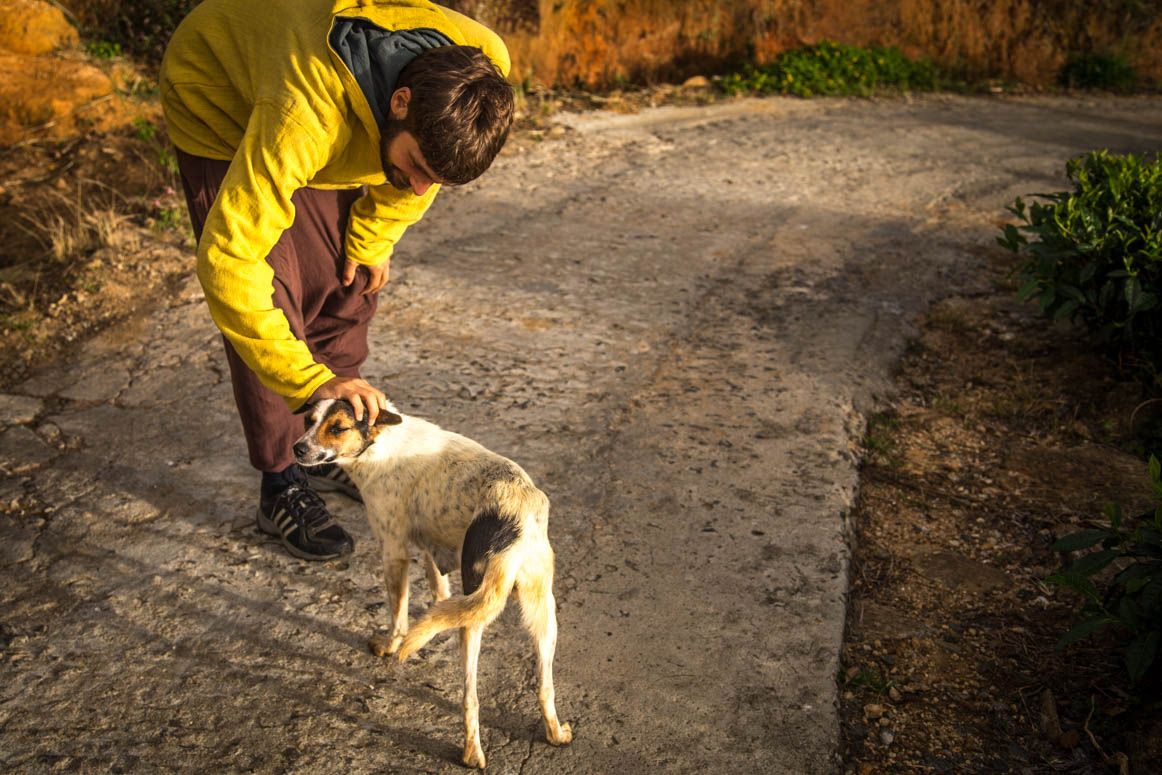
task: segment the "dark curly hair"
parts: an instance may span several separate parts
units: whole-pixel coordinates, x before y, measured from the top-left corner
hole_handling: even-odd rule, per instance
[[[446,46],[427,50],[418,55],[400,74],[395,88],[407,87],[412,91],[404,126],[415,138],[424,159],[441,180],[452,185],[466,183],[480,176],[490,165],[505,143],[513,119],[514,107],[513,89],[489,58],[478,48],[463,46]]]

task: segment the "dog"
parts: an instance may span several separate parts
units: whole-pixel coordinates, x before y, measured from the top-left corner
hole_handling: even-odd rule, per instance
[[[568,744],[572,738],[571,726],[558,720],[552,674],[557,628],[553,591],[554,555],[546,533],[550,502],[520,466],[474,441],[419,418],[403,415],[390,404],[370,426],[366,414],[357,422],[350,402],[326,399],[311,407],[305,434],[292,446],[297,462],[306,466],[335,462],[348,473],[364,499],[367,516],[382,550],[391,628],[389,638],[373,637],[368,645],[375,654],[396,653],[402,663],[441,631],[459,627],[464,680],[465,766],[484,768],[485,760],[479,733],[476,669],[483,630],[499,615],[515,587],[524,622],[535,640],[539,671],[539,699],[549,744]],[[409,632],[407,615],[409,544],[423,551],[427,579],[435,602]],[[464,595],[450,596],[448,572],[459,566]]]

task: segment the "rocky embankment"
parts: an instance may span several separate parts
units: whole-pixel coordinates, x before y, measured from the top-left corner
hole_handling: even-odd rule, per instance
[[[40,0],[0,0],[0,147],[34,139],[70,137],[87,130],[106,131],[129,123],[140,114],[133,96],[143,82],[133,67],[124,63],[94,58],[83,50],[77,30],[60,9]]]

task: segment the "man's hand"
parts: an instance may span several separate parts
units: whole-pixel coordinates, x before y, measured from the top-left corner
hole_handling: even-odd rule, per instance
[[[344,266],[342,282],[343,286],[350,286],[354,281],[357,269],[361,266],[368,271],[370,277],[368,286],[360,295],[369,295],[377,292],[388,282],[389,274],[390,259],[378,265],[373,266],[361,265],[347,259]]]
[[[326,398],[347,400],[352,404],[356,421],[362,420],[365,407],[367,411],[369,424],[374,424],[380,410],[386,409],[387,402],[386,395],[361,378],[336,376],[318,388],[308,402],[315,402]]]

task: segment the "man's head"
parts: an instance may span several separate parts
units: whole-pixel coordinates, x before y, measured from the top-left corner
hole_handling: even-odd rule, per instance
[[[481,50],[464,46],[447,46],[427,50],[416,57],[401,73],[389,104],[390,114],[384,133],[382,153],[389,182],[398,188],[411,188],[419,195],[433,183],[462,184],[475,179],[488,168],[506,140],[514,112],[513,89]]]

